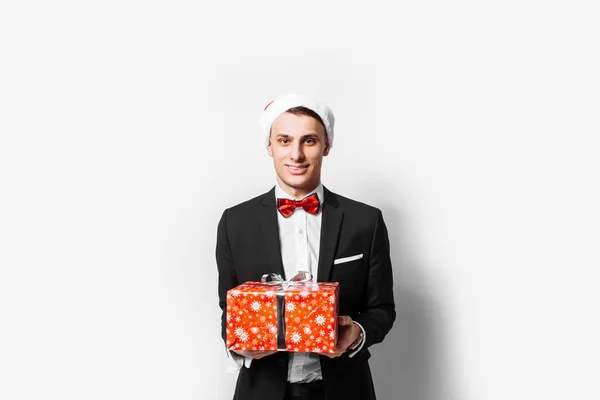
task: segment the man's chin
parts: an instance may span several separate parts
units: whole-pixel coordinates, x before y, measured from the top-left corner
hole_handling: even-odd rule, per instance
[[[305,177],[299,176],[289,176],[283,181],[289,186],[297,189],[301,189],[310,186],[310,180],[306,179]]]
[[[305,181],[299,181],[287,180],[289,181],[284,181],[284,184],[291,188],[295,190],[303,193],[305,192],[307,193],[314,190],[318,185],[318,183],[316,183],[316,184],[311,181],[303,180]]]

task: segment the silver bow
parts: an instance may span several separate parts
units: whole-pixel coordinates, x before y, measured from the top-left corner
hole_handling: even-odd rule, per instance
[[[286,289],[291,286],[300,286],[312,281],[312,274],[307,271],[300,271],[293,277],[288,281],[284,280],[280,274],[271,273],[262,275],[261,282],[270,285],[281,285],[280,291]]]

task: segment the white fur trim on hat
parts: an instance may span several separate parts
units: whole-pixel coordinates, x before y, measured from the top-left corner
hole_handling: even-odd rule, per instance
[[[270,137],[272,125],[276,118],[291,108],[301,106],[305,107],[313,111],[320,116],[324,124],[325,130],[328,137],[329,146],[332,147],[334,134],[334,123],[335,121],[333,113],[328,106],[313,99],[307,96],[298,94],[286,94],[274,100],[266,106],[260,118],[260,123],[265,141],[265,145],[268,145],[268,141]]]

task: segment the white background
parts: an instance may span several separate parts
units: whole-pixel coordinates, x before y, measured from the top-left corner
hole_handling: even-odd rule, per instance
[[[600,95],[599,14],[594,1],[413,1],[384,6],[378,2],[259,2],[123,1],[5,1],[0,9],[0,399],[231,399],[236,374],[226,374],[227,358],[220,338],[214,253],[217,221],[225,208],[268,190],[276,181],[271,162],[262,146],[257,117],[274,96],[293,91],[310,94],[330,104],[337,117],[335,145],[324,165],[323,183],[332,190],[383,209],[392,245],[398,318],[385,343],[373,347],[372,367],[380,399],[418,400],[598,399],[599,343],[600,200],[598,143]]]

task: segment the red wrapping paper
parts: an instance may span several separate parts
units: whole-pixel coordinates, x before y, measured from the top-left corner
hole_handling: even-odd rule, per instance
[[[311,282],[301,283],[296,282],[292,285],[284,289],[285,283],[247,282],[232,289],[227,292],[227,311],[226,346],[232,350],[276,350],[294,352],[334,353],[337,340],[337,320],[339,304],[339,290],[338,283],[315,283]]]

